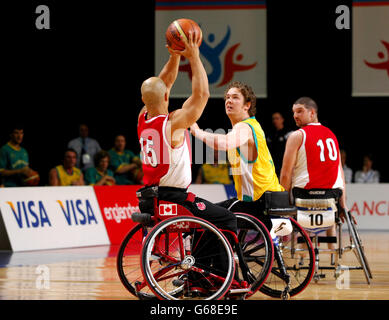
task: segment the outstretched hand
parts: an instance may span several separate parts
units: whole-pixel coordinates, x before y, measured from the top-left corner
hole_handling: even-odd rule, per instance
[[[190,133],[194,136],[196,136],[196,131],[199,130],[200,130],[200,129],[197,123],[196,122],[194,123],[190,126]]]

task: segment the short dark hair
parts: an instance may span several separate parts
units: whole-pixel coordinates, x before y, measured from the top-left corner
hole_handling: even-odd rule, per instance
[[[318,112],[318,107],[316,103],[312,98],[308,97],[300,97],[302,98],[297,99],[295,103],[293,104],[300,104],[305,106],[305,108],[310,109],[314,109],[317,114]]]
[[[103,159],[107,157],[108,157],[109,160],[110,158],[110,156],[108,152],[104,150],[101,150],[95,154],[94,158],[95,166],[97,166],[100,162]]]
[[[15,130],[23,130],[24,132],[24,125],[20,123],[15,123],[17,124],[13,124],[10,128],[9,132],[11,135],[14,131]]]
[[[231,83],[230,83],[226,89],[224,95],[224,100],[226,97],[227,92],[232,88],[235,88],[239,89],[243,96],[245,101],[245,103],[250,102],[252,103],[248,112],[251,117],[255,116],[256,112],[256,97],[252,88],[252,87],[246,84],[239,81],[235,81]]]
[[[76,150],[72,148],[67,148],[64,153],[64,157],[66,153],[69,152],[73,152],[77,155],[75,156],[78,156],[78,154]]]

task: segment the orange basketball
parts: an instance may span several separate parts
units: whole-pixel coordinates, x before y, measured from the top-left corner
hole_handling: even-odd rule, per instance
[[[33,170],[30,170],[29,174],[27,176],[24,180],[24,184],[28,186],[34,186],[38,185],[40,181],[40,177],[38,172]]]
[[[166,34],[166,38],[167,44],[171,49],[176,50],[183,51],[185,48],[183,37],[189,40],[189,31],[192,30],[196,34],[200,34],[200,45],[202,40],[202,32],[199,26],[194,20],[182,18],[172,22],[167,29]]]

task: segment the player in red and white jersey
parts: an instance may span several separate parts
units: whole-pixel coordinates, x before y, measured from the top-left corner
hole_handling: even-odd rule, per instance
[[[236,216],[231,212],[204,199],[196,197],[187,191],[192,179],[191,164],[191,159],[188,128],[199,119],[205,107],[209,97],[208,77],[200,58],[199,46],[201,38],[190,31],[189,41],[184,40],[186,50],[176,51],[169,48],[170,57],[158,77],[152,77],[145,80],[141,86],[142,100],[145,104],[138,116],[138,136],[141,149],[141,157],[144,176],[143,179],[145,187],[158,186],[158,199],[177,203],[185,207],[195,215],[205,219],[222,229],[226,229],[237,232]],[[181,108],[169,113],[169,99],[170,91],[177,77],[181,54],[189,61],[192,72],[192,94],[183,104]],[[138,205],[142,211],[147,212],[147,203],[143,202]]]
[[[286,190],[290,190],[296,187],[306,189],[345,189],[344,175],[340,160],[340,153],[337,139],[333,132],[318,121],[318,109],[316,103],[310,98],[304,97],[297,100],[293,106],[293,114],[296,124],[300,129],[292,133],[289,137],[286,144],[281,173],[280,179],[282,184]]]
[[[313,99],[306,97],[302,97],[295,102],[293,106],[293,116],[296,124],[300,129],[292,133],[289,137],[286,144],[281,172],[280,179],[280,183],[286,190],[291,191],[295,188],[299,188],[307,190],[312,189],[339,189],[343,191],[340,200],[340,206],[347,212],[345,197],[346,193],[344,174],[340,159],[340,153],[337,139],[333,132],[318,121],[318,107]],[[327,235],[331,236],[335,235],[335,226],[327,231]]]

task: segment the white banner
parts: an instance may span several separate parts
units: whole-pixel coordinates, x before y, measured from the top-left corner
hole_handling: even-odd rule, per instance
[[[266,78],[266,1],[260,1],[204,1],[199,0],[175,2],[156,0],[155,29],[155,72],[157,76],[169,58],[169,53],[165,47],[166,43],[165,33],[170,23],[181,18],[187,18],[196,21],[202,29],[203,38],[200,50],[202,60],[208,75],[211,97],[223,97],[227,85],[233,81],[242,81],[251,86],[258,97],[266,97],[267,93]],[[189,97],[191,93],[191,74],[188,61],[182,59],[177,80],[171,92],[171,97]]]
[[[349,184],[346,186],[347,192],[347,204],[349,209],[356,219],[358,228],[362,229],[385,230],[389,231],[389,184],[384,184]]]
[[[389,184],[382,183],[378,184],[353,184],[355,183],[346,185],[347,193],[347,204],[349,209],[357,221],[357,228],[363,230],[384,230],[389,231]],[[220,202],[228,199],[227,193],[224,185],[198,185],[194,184],[189,187],[189,191],[211,202]],[[344,228],[347,226],[344,223]]]
[[[353,73],[352,96],[389,96],[389,2],[377,1],[353,1],[353,10],[352,31],[353,33],[352,44]]]
[[[78,187],[41,187],[7,188],[0,189],[0,210],[11,245],[13,251],[35,250],[87,246],[106,245],[110,243],[93,188],[88,186]]]

